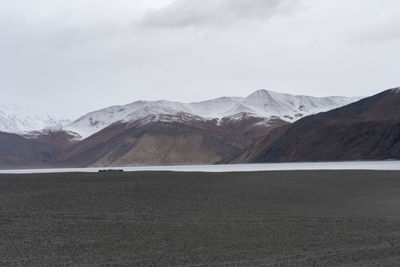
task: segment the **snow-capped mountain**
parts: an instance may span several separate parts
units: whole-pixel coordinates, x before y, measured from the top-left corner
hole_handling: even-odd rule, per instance
[[[48,115],[44,115],[27,109],[16,105],[12,105],[0,104],[0,132],[21,133],[41,130],[47,128],[62,128],[62,126],[70,122],[66,120],[57,120],[53,118]]]
[[[156,120],[161,121],[189,119],[206,121],[211,120],[217,120],[217,123],[224,118],[234,117],[238,114],[246,114],[250,116],[264,118],[267,123],[269,119],[280,119],[289,122],[293,122],[305,116],[329,110],[343,106],[359,100],[361,98],[335,97],[321,97],[301,96],[278,93],[261,89],[246,97],[223,97],[202,102],[188,103],[184,103],[168,101],[139,101],[126,105],[110,107],[87,114],[67,126],[63,127],[64,130],[78,133],[83,139],[99,131],[116,122],[134,122],[140,120],[148,122]]]
[[[387,90],[343,107],[297,121],[281,129],[275,128],[256,144],[239,155],[229,163],[258,162],[286,162],[339,161],[374,160],[400,159],[400,115],[399,111],[400,101],[400,92],[399,88]]]

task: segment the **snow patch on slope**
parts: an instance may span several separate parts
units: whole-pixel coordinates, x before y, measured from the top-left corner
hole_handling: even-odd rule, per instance
[[[393,93],[398,94],[400,94],[400,87],[396,88],[390,89]]]

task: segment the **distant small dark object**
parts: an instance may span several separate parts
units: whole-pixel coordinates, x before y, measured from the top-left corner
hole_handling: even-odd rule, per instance
[[[124,170],[122,169],[100,169],[102,170],[98,170],[98,172],[124,172]]]

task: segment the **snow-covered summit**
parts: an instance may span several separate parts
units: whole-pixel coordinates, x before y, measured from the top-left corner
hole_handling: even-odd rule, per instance
[[[290,122],[297,120],[302,117],[336,108],[340,107],[359,100],[360,98],[339,97],[335,96],[329,97],[316,97],[301,95],[293,95],[275,92],[262,89],[255,92],[243,100],[243,105],[255,111],[260,116],[266,117],[275,116],[279,117]]]
[[[266,90],[259,90],[246,97],[223,97],[200,102],[188,103],[175,102],[162,100],[160,101],[137,101],[127,105],[118,106],[114,106],[89,113],[83,116],[74,122],[64,127],[65,130],[75,132],[85,138],[103,129],[116,122],[131,122],[140,120],[149,121],[156,119],[182,120],[182,116],[178,116],[178,114],[185,114],[185,119],[191,117],[195,120],[203,119],[204,120],[218,120],[236,115],[245,113],[255,117],[281,119],[289,122],[293,122],[305,116],[329,110],[343,106],[359,100],[359,98],[335,97],[318,97],[284,94]]]
[[[61,129],[63,125],[64,125],[70,122],[66,120],[59,120],[55,119],[48,115],[45,115],[35,111],[29,110],[24,107],[18,106],[19,105],[0,104],[0,131],[4,132],[15,133],[21,133],[33,131],[38,131],[44,129]]]

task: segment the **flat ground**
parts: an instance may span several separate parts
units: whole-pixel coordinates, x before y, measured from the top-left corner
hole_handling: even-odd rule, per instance
[[[283,172],[235,173],[177,173],[167,172],[44,174],[24,175],[0,175],[0,265],[19,266],[91,265],[178,266],[225,265],[229,266],[302,265],[351,265],[368,266],[400,264],[400,172],[380,171],[288,171]]]

